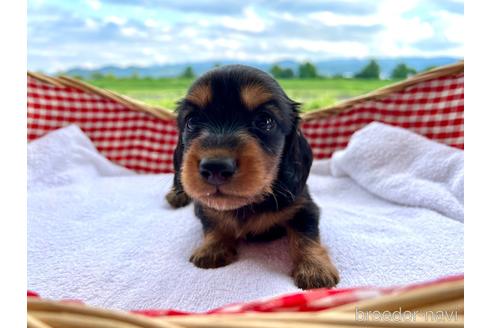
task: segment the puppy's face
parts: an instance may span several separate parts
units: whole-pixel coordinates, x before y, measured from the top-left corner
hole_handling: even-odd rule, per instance
[[[272,192],[272,185],[276,178],[287,136],[296,129],[298,119],[297,104],[290,100],[276,82],[267,74],[259,70],[244,66],[235,65],[222,67],[209,72],[196,81],[191,87],[187,95],[178,108],[178,124],[180,132],[180,143],[182,160],[179,174],[184,190],[190,197],[206,206],[219,210],[231,210],[259,201]]]

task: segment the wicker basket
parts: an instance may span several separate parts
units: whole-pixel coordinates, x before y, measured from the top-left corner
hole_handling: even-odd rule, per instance
[[[423,287],[408,291],[351,304],[324,311],[299,313],[293,312],[201,315],[148,317],[141,315],[94,308],[78,304],[63,303],[33,298],[28,299],[28,327],[32,328],[63,327],[97,328],[101,327],[158,328],[228,327],[233,328],[246,327],[262,327],[266,328],[283,327],[301,328],[330,327],[464,327],[464,283],[462,279]],[[439,313],[446,313],[449,318],[441,317]]]
[[[464,289],[464,279],[458,279],[419,287],[318,312],[253,313],[149,317],[139,314],[98,309],[79,304],[52,301],[31,297],[27,301],[28,327],[38,328],[59,327],[268,327],[462,327],[464,311],[463,299]],[[33,140],[52,130],[70,124],[78,124],[92,140],[100,152],[114,162],[137,171],[153,173],[172,172],[172,153],[176,140],[175,114],[168,110],[151,106],[107,90],[100,89],[68,77],[52,77],[28,72],[28,140]],[[328,158],[335,150],[345,147],[351,134],[374,120],[401,126],[454,147],[464,148],[463,87],[464,62],[435,69],[365,95],[345,101],[334,106],[302,115],[302,128],[313,149],[315,159]],[[415,315],[409,320],[389,320],[376,316],[384,312],[388,315],[408,311]],[[453,316],[450,320],[433,320],[426,315],[427,311],[445,311]],[[121,120],[93,119],[84,119],[83,115],[94,115],[95,107],[99,113],[110,113],[104,117],[125,117]],[[170,132],[163,139],[147,138],[147,133],[152,134],[153,129]],[[135,134],[142,135],[146,142],[145,147],[134,143]],[[118,129],[119,139],[111,138],[112,129]],[[361,320],[356,316],[361,313],[374,314]],[[168,146],[162,150],[163,142]],[[132,128],[126,128],[130,123]]]

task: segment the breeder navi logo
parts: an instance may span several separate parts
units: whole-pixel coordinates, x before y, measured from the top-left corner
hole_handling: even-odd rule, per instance
[[[458,321],[458,309],[451,311],[424,311],[414,310],[410,311],[408,310],[404,311],[400,308],[396,311],[367,311],[361,310],[356,306],[355,313],[355,321],[371,321],[394,322],[416,321],[435,322],[447,322]]]

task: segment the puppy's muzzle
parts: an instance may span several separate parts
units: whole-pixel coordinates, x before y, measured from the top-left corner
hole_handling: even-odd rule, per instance
[[[220,158],[204,158],[200,160],[199,167],[199,172],[202,178],[208,183],[212,185],[218,186],[223,184],[230,180],[235,173],[237,168],[236,160],[232,158],[226,157]]]

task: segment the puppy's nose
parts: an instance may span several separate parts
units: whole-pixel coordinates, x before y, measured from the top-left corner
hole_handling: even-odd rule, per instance
[[[232,158],[205,158],[200,161],[199,168],[200,175],[209,183],[215,185],[219,185],[223,184],[232,177],[236,170],[236,161]]]

